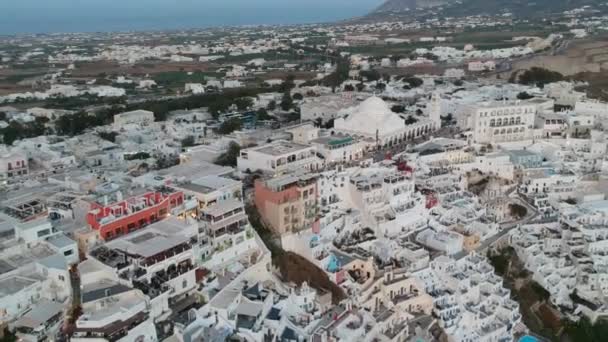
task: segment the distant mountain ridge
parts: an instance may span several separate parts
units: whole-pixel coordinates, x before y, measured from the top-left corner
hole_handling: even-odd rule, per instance
[[[374,10],[375,13],[386,12],[401,12],[409,10],[413,10],[417,8],[428,8],[442,5],[446,4],[450,2],[450,0],[388,0]]]
[[[403,14],[412,12],[416,9],[430,9],[434,7],[442,7],[447,14],[456,16],[477,15],[483,14],[490,15],[494,15],[504,13],[512,13],[516,15],[527,17],[541,17],[549,13],[557,13],[565,10],[583,7],[586,5],[597,5],[605,3],[605,0],[387,0],[369,14],[371,15],[394,14],[392,13]]]

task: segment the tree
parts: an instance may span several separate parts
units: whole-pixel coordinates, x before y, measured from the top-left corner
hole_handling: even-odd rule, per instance
[[[251,98],[247,97],[240,97],[242,98],[238,98],[235,100],[235,104],[240,111],[246,110],[250,107],[253,106],[253,101]]]
[[[286,111],[290,110],[293,106],[293,100],[289,92],[285,92],[281,101],[280,106],[282,110]]]
[[[232,118],[228,120],[223,122],[218,129],[218,133],[224,135],[230,134],[231,133],[242,128],[242,124],[240,119],[236,118]]]
[[[289,75],[288,75],[284,81],[279,87],[279,91],[282,92],[290,92],[295,86],[295,82],[294,84],[295,78],[295,76],[291,74]]]
[[[423,80],[417,77],[409,77],[403,80],[408,83],[411,86],[409,87],[416,88],[422,86],[424,82]]]
[[[356,86],[356,88],[358,92],[362,92],[365,88],[365,84],[363,83],[358,83]]]
[[[453,120],[453,114],[451,113],[449,113],[445,116],[441,116],[441,120],[443,121],[443,125],[446,126],[451,124]]]
[[[227,151],[221,155],[215,160],[215,164],[223,166],[227,166],[236,167],[237,165],[237,159],[240,154],[241,146],[232,140],[229,144]]]
[[[360,72],[359,75],[368,81],[371,82],[380,80],[382,76],[381,75],[377,70],[364,70]]]
[[[334,128],[334,123],[335,119],[333,118],[329,119],[324,125],[321,126],[325,129],[330,129]]]
[[[518,92],[517,99],[521,100],[525,100],[533,98],[534,96],[531,95],[524,91],[519,93]]]
[[[18,339],[15,333],[11,332],[7,326],[5,326],[3,331],[2,333],[2,337],[0,340],[0,342],[14,342],[18,340]]]
[[[272,120],[276,119],[274,117],[269,115],[267,110],[265,108],[261,108],[256,111],[256,119],[259,121]]]
[[[344,91],[351,92],[352,92],[356,89],[355,88],[352,84],[346,84],[344,87]]]
[[[380,91],[384,91],[386,88],[386,84],[384,83],[377,83],[376,85],[376,89],[378,89]]]
[[[463,80],[458,79],[454,81],[453,84],[458,87],[460,87],[464,85],[464,84]]]
[[[564,77],[561,73],[542,68],[536,67],[532,67],[532,68],[523,72],[519,77],[518,82],[525,85],[535,85],[542,88],[546,84],[560,81],[564,79]]]
[[[69,114],[61,116],[55,123],[55,127],[57,131],[60,135],[65,135],[72,136],[81,134],[87,129],[104,124],[101,122],[99,117],[90,115],[84,111],[80,111],[73,114]]]
[[[272,111],[276,110],[277,105],[276,101],[272,100],[268,103],[267,108],[268,111]]]
[[[429,60],[436,61],[440,58],[439,57],[432,53],[428,52],[423,55],[423,57]]]
[[[227,99],[222,97],[223,98],[218,98],[217,100],[212,102],[208,107],[209,112],[213,115],[214,118],[216,118],[222,113],[226,113],[230,107],[231,106],[231,102]]]
[[[405,119],[405,123],[406,125],[410,125],[415,123],[419,120],[414,117],[410,115],[411,116],[409,116]]]
[[[297,101],[303,100],[303,95],[300,93],[294,93],[292,97],[295,100],[299,100]]]
[[[509,209],[511,216],[517,219],[521,219],[525,217],[527,214],[527,208],[519,204],[514,203],[510,203],[512,204],[509,204]]]
[[[145,152],[140,152],[130,155],[125,155],[124,158],[126,160],[130,160],[128,161],[135,160],[143,160],[148,159],[152,156],[149,153]]]
[[[190,135],[181,140],[181,144],[183,148],[190,147],[195,145],[195,138],[192,136]]]
[[[111,142],[114,143],[118,134],[117,132],[109,131],[101,131],[97,133],[99,137],[103,139]]]
[[[401,105],[393,105],[390,110],[396,113],[404,113],[405,111],[405,106]]]

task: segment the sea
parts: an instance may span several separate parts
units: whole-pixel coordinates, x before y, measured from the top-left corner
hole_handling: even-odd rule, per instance
[[[333,22],[364,15],[380,4],[383,0],[170,0],[18,0],[0,0],[0,35],[48,33],[99,32],[145,31],[154,30],[170,30],[224,26],[263,25],[282,25]]]

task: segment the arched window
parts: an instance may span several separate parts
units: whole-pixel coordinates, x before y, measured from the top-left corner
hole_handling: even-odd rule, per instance
[[[499,118],[497,120],[497,126],[501,126],[502,124],[502,120],[503,119]]]
[[[513,117],[510,118],[510,123],[511,125],[515,124],[515,118]]]
[[[517,117],[516,120],[516,124],[520,124],[521,122],[521,117]]]
[[[496,123],[495,119],[491,119],[490,122],[490,127],[494,127]]]

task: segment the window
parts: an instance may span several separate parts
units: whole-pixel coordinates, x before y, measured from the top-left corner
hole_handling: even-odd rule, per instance
[[[187,287],[188,283],[186,279],[184,279],[182,285],[183,288],[185,289]]]
[[[69,256],[74,254],[74,251],[71,249],[63,252],[64,256]]]
[[[50,234],[50,229],[45,229],[40,231],[39,232],[38,230],[37,235],[39,238]]]
[[[65,281],[65,277],[63,275],[59,275],[58,278],[60,281],[64,282]]]

